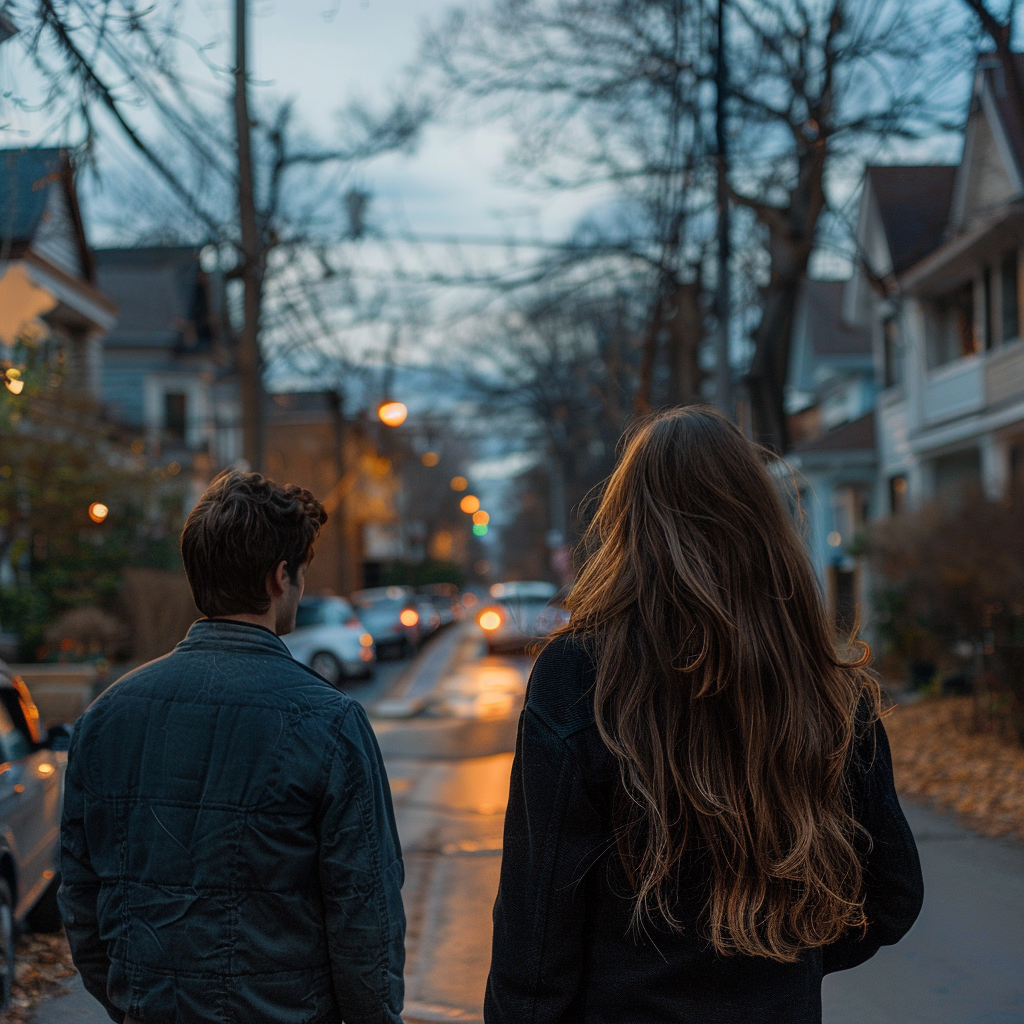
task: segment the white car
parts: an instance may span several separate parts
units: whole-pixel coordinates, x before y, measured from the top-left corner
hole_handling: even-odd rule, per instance
[[[346,679],[373,677],[376,659],[374,639],[365,628],[350,603],[340,597],[310,597],[300,601],[294,631],[281,638],[294,658],[312,669],[333,685],[338,686]]]

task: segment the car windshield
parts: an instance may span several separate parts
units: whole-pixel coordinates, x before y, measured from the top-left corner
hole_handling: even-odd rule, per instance
[[[548,604],[547,600],[538,598],[534,599],[507,599],[501,603],[508,611],[510,620],[514,627],[522,632],[529,634],[535,630],[536,621],[539,615],[544,611]]]
[[[378,623],[396,620],[407,603],[400,600],[386,599],[360,606],[359,614],[364,623],[368,624],[372,621]]]
[[[347,623],[354,615],[352,608],[347,602],[341,599],[313,600],[300,602],[296,617],[296,628],[329,625],[342,625]]]

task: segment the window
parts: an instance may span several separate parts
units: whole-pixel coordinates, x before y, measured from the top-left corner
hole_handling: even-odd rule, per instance
[[[169,393],[164,394],[164,426],[168,435],[173,439],[184,442],[186,435],[186,395],[182,393]]]
[[[934,307],[933,336],[929,354],[929,367],[934,368],[980,351],[981,341],[975,320],[974,282],[968,282],[953,292],[937,300]]]
[[[901,514],[906,510],[907,504],[908,481],[905,475],[898,475],[890,478],[889,483],[889,490],[890,512],[893,516]]]
[[[897,321],[893,316],[885,319],[883,326],[883,386],[888,388],[902,385],[902,356],[900,348],[900,341]]]
[[[1001,341],[1005,342],[1017,339],[1019,335],[1019,308],[1017,255],[1015,251],[1007,255],[1003,260],[1001,266]]]

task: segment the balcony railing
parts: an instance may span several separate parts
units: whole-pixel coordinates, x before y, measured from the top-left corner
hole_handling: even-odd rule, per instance
[[[970,356],[933,370],[926,375],[923,399],[923,419],[925,424],[930,425],[975,411],[985,405],[985,357]]]
[[[993,405],[1011,399],[1016,396],[1024,397],[1024,341],[1015,341],[988,354],[985,364],[984,385],[985,399],[988,404]]]

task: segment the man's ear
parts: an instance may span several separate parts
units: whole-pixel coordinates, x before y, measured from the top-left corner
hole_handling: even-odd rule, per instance
[[[276,567],[268,576],[268,589],[272,598],[277,598],[284,594],[286,590],[291,583],[291,579],[288,573],[287,564],[286,560],[281,560]]]

